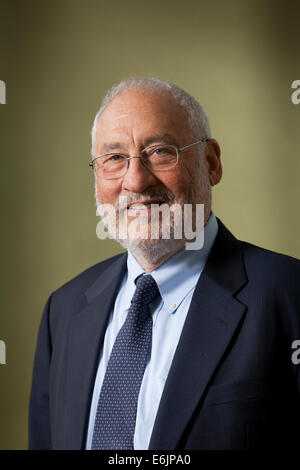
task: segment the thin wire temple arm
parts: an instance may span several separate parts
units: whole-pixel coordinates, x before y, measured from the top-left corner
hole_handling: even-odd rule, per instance
[[[202,142],[207,141],[210,139],[208,138],[203,138],[193,143],[177,149],[180,151],[184,150],[192,146]]]

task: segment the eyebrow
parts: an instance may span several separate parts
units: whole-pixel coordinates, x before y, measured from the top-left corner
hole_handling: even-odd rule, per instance
[[[147,138],[143,140],[145,147],[146,147],[156,142],[167,142],[169,143],[174,142],[176,143],[175,139],[171,134],[165,133],[166,134],[158,135],[154,135]]]
[[[148,146],[157,142],[166,142],[170,143],[174,142],[176,143],[175,139],[171,134],[165,133],[164,134],[160,134],[154,135],[148,137],[143,140],[143,144],[144,148]],[[112,151],[118,150],[121,151],[125,151],[124,143],[118,142],[113,142],[111,143],[103,143],[102,148],[104,153],[109,153]]]

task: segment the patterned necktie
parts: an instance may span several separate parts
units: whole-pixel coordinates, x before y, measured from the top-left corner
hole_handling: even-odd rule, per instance
[[[147,356],[151,346],[152,330],[152,316],[149,305],[159,294],[158,286],[152,276],[149,274],[140,276],[136,283],[136,287],[126,319],[116,338],[108,363],[98,402],[92,442],[92,449],[104,449],[108,450],[115,449],[121,450],[128,449],[133,449],[134,432],[135,428],[138,397],[145,369]]]

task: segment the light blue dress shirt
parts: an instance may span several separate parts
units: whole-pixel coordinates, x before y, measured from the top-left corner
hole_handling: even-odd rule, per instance
[[[162,393],[182,330],[185,321],[196,284],[201,274],[218,231],[218,223],[212,211],[210,217],[204,229],[204,243],[201,250],[189,250],[183,249],[171,257],[163,264],[150,273],[157,283],[161,296],[151,306],[153,318],[152,344],[151,355],[148,360],[142,382],[138,400],[134,445],[134,450],[144,450],[148,448],[153,427]],[[130,252],[128,251],[127,270],[122,282],[115,302],[114,309],[110,316],[105,336],[96,376],[90,412],[86,449],[91,449],[92,438],[99,396],[106,369],[113,345],[117,335],[125,320],[135,289],[135,279],[145,272]]]

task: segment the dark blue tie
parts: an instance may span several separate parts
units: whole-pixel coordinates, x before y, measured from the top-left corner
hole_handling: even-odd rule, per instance
[[[92,442],[92,449],[104,449],[108,450],[115,449],[123,450],[128,449],[133,449],[134,436],[138,398],[146,364],[147,356],[150,351],[152,334],[152,316],[149,305],[159,294],[158,286],[152,276],[148,274],[139,277],[136,283],[136,287],[126,319],[116,338],[108,363],[98,403]]]

